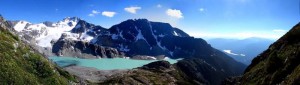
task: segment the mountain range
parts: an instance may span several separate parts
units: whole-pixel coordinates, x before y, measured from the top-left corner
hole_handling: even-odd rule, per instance
[[[227,77],[240,75],[246,67],[245,65],[236,61],[224,53],[212,47],[204,40],[200,38],[195,38],[190,36],[182,30],[173,27],[167,23],[149,21],[146,19],[131,19],[124,21],[109,28],[104,28],[100,26],[89,23],[76,17],[68,17],[55,23],[51,22],[46,22],[35,24],[25,21],[8,21],[8,24],[13,28],[12,32],[19,36],[25,43],[30,45],[34,49],[45,56],[49,57],[52,56],[59,56],[64,57],[64,56],[95,59],[98,58],[117,58],[115,57],[123,58],[128,57],[134,59],[155,59],[159,60],[167,58],[174,58],[172,59],[183,58],[188,62],[183,62],[175,66],[177,72],[180,68],[183,73],[178,75],[184,76],[189,75],[186,77],[193,76],[197,82],[196,84],[220,84],[222,80]],[[207,75],[208,72],[218,76],[211,77],[211,75]],[[202,69],[204,68],[212,68],[210,69]],[[197,73],[197,75],[193,75],[193,73]]]
[[[254,58],[261,53],[266,49],[274,42],[276,41],[268,39],[263,38],[251,37],[252,38],[240,39],[231,39],[219,38],[211,39],[207,40],[208,43],[212,45],[212,47],[213,47],[222,51],[229,55],[231,57],[238,61],[243,63],[247,65],[251,64],[252,59]]]
[[[257,85],[255,84],[268,85],[299,85],[300,83],[300,73],[299,75],[300,67],[299,59],[300,54],[299,47],[300,38],[299,40],[300,32],[300,25],[299,23],[296,25],[288,32],[274,43],[267,49],[262,53],[253,59],[251,64],[248,66],[243,75],[243,76],[226,79],[228,80],[223,83],[230,85],[234,84],[239,85],[252,84]]]

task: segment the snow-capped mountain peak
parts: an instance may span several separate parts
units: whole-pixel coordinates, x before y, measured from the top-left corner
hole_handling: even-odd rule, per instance
[[[89,41],[94,38],[86,34],[86,31],[82,33],[72,33],[71,30],[76,27],[79,21],[81,21],[81,19],[76,17],[67,17],[62,20],[63,21],[59,21],[56,23],[48,22],[48,21],[46,22],[35,24],[25,21],[19,21],[13,26],[15,30],[21,34],[20,36],[29,37],[34,39],[32,39],[27,42],[35,42],[38,46],[45,47],[52,47],[51,42],[52,41],[58,40],[61,36],[61,35],[65,33],[68,37],[66,38],[69,38],[73,40],[82,40]]]
[[[32,24],[26,21],[19,21],[14,27],[14,29],[18,32],[22,31],[25,27],[27,24]]]
[[[81,19],[77,17],[67,17],[62,20],[62,21],[67,22],[71,22],[69,21],[76,22],[77,22]]]

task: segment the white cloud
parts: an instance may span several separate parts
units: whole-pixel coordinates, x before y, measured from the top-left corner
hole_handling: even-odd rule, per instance
[[[279,29],[275,29],[271,31],[276,32],[282,33],[287,32],[287,30]]]
[[[160,4],[159,4],[155,7],[160,8],[163,6]]]
[[[107,11],[103,11],[102,14],[104,16],[110,17],[114,17],[114,14],[115,16],[116,12]]]
[[[95,10],[92,10],[92,13],[91,13],[87,15],[92,17],[101,13]]]
[[[177,19],[183,18],[183,15],[181,11],[176,9],[168,9],[166,12],[166,14],[172,17],[179,18]]]
[[[97,10],[92,10],[92,13],[95,14],[99,14],[101,12],[95,11]]]
[[[93,14],[88,14],[88,16],[92,17],[96,15]]]
[[[137,10],[140,10],[142,8],[137,6],[132,6],[130,7],[124,8],[124,10],[130,13],[135,14],[136,14]]]

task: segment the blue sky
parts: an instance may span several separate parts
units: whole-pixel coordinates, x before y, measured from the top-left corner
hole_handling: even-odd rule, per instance
[[[138,18],[145,18],[150,20],[170,23],[173,26],[181,29],[193,36],[207,39],[210,38],[236,38],[240,39],[250,37],[260,37],[272,39],[276,39],[280,37],[292,27],[299,22],[300,18],[299,5],[300,4],[299,0],[0,0],[0,14],[9,20],[24,20],[36,23],[47,21],[56,22],[66,17],[70,17],[75,16],[97,25],[100,25],[107,28],[124,20]]]

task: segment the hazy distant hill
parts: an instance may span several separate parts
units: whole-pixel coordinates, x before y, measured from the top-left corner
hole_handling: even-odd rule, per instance
[[[231,39],[217,38],[208,40],[208,43],[212,45],[212,47],[213,47],[220,50],[224,52],[236,60],[245,64],[248,65],[251,63],[252,59],[264,51],[267,47],[275,41],[273,40],[261,38],[257,38],[253,37],[239,40],[241,39]]]

